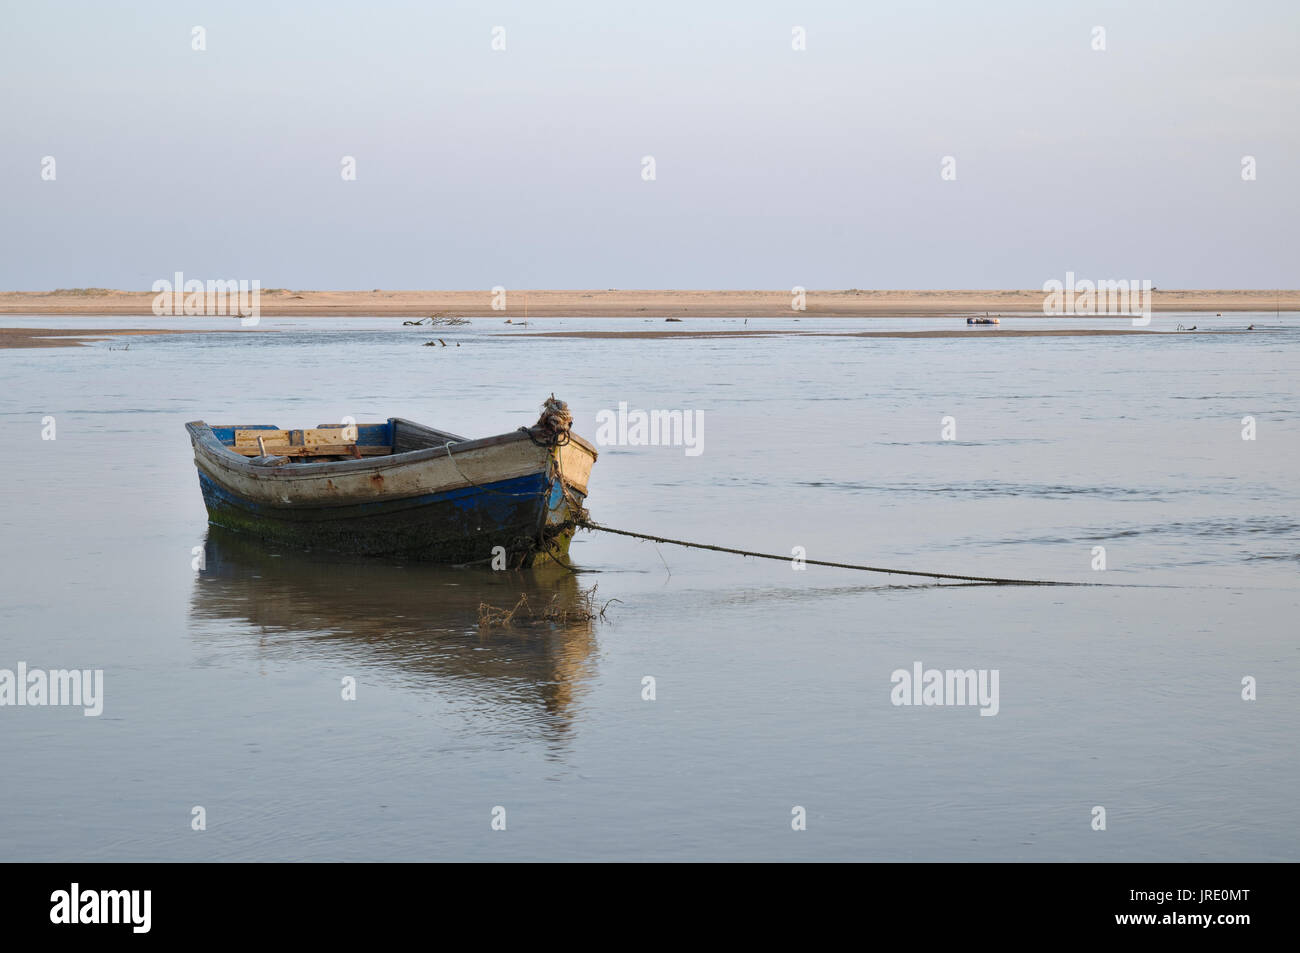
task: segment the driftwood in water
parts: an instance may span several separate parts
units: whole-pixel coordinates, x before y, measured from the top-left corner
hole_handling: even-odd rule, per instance
[[[403,326],[463,326],[472,324],[471,319],[439,312],[424,318],[403,321]]]
[[[544,623],[556,625],[569,625],[606,619],[606,611],[610,605],[621,600],[611,599],[597,607],[595,600],[597,586],[593,585],[590,589],[579,589],[577,596],[562,603],[558,591],[542,608],[534,608],[526,594],[522,594],[511,609],[498,608],[487,603],[481,603],[479,609],[479,628],[507,627],[522,623]]]

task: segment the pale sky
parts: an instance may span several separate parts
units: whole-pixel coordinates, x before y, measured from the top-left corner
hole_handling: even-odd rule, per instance
[[[264,287],[361,289],[586,288],[1039,288],[1049,278],[1150,279],[1160,288],[1300,287],[1300,2],[748,2],[368,2],[50,2],[6,5],[0,21],[0,290],[95,286],[148,289],[156,278],[259,279]],[[355,157],[356,180],[342,179],[343,156]],[[945,155],[955,158],[956,180],[940,177]],[[1244,156],[1254,156],[1255,180],[1242,180]],[[804,28],[807,49],[792,49],[794,27]],[[193,27],[203,27],[205,50],[193,50]],[[643,179],[644,157],[654,156],[655,180]],[[491,49],[496,26],[504,28],[505,50]],[[1093,50],[1098,25],[1107,48]]]

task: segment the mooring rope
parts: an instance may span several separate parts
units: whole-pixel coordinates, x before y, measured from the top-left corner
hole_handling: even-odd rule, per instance
[[[1093,586],[1102,584],[1043,580],[1019,579],[918,571],[803,558],[805,564],[886,574],[1001,585],[1044,586]],[[595,523],[587,519],[575,520],[577,525],[590,530],[603,532],[660,543],[786,562],[792,561],[793,556],[763,553],[709,544],[681,540],[617,529]]]

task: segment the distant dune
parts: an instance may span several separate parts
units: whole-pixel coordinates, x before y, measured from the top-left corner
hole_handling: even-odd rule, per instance
[[[504,310],[492,308],[494,297],[491,291],[294,291],[264,289],[259,300],[262,316],[388,316],[419,317],[434,314],[521,319],[527,317],[792,317],[792,293],[788,291],[594,290],[507,290]],[[989,312],[993,314],[1042,314],[1044,292],[1036,290],[991,291],[811,290],[806,293],[806,315],[812,317],[924,316]],[[154,293],[89,288],[42,292],[0,292],[0,314],[151,316]],[[1202,312],[1300,310],[1300,290],[1155,290],[1152,310]]]

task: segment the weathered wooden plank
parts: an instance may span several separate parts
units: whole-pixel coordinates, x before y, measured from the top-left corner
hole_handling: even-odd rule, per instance
[[[356,459],[366,456],[383,456],[392,454],[392,447],[379,444],[359,445],[355,442],[342,440],[343,432],[337,426],[288,430],[268,429],[234,429],[232,449],[238,454],[249,457],[264,455],[279,455],[295,457],[344,456]]]
[[[290,430],[270,430],[236,429],[234,433],[236,447],[255,445],[260,436],[268,447],[273,444],[283,444],[309,447],[321,445],[345,445],[357,441],[340,439],[342,435],[339,428],[307,428]]]
[[[391,448],[384,446],[359,446],[355,444],[318,444],[306,446],[263,438],[262,447],[257,443],[238,445],[231,448],[238,454],[251,457],[266,453],[272,455],[299,456],[347,456],[356,458],[391,455]]]
[[[376,445],[391,446],[393,442],[391,421],[382,423],[363,423],[355,425],[355,431],[356,443],[361,446]],[[338,430],[347,425],[340,423],[327,423],[317,425],[318,430]]]

